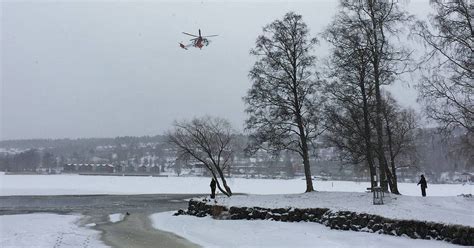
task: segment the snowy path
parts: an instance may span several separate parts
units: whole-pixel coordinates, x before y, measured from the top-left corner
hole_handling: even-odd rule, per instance
[[[396,248],[405,247],[433,248],[444,247],[460,247],[446,242],[414,239],[403,237],[399,237],[359,232],[332,230],[320,224],[314,223],[289,223],[264,220],[215,220],[210,217],[199,218],[192,216],[172,216],[172,212],[152,214],[153,227],[174,233],[183,237],[204,247],[267,247],[271,248],[282,247],[290,247],[294,248],[305,247],[359,248],[374,247]]]

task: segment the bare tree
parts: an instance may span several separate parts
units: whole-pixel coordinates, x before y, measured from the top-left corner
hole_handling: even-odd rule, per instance
[[[247,105],[246,111],[249,116],[246,122],[246,127],[251,133],[250,138],[256,148],[265,143],[270,150],[278,151],[283,150],[294,151],[300,155],[303,161],[306,183],[306,193],[314,190],[312,182],[309,157],[310,150],[317,136],[321,134],[319,113],[321,105],[321,98],[318,93],[319,81],[316,77],[315,68],[315,56],[309,54],[317,42],[316,38],[310,38],[307,26],[303,21],[301,15],[290,12],[285,15],[282,20],[276,20],[263,28],[263,34],[257,38],[256,45],[250,53],[258,58],[249,74],[253,84],[244,100]]]
[[[374,84],[371,76],[372,68],[369,57],[370,53],[369,47],[364,35],[364,29],[344,11],[340,11],[322,35],[333,46],[327,65],[327,76],[332,82],[326,85],[325,91],[331,101],[325,111],[327,120],[328,140],[339,149],[342,160],[357,164],[368,164],[372,188],[378,185],[375,180],[376,170],[374,156],[374,145],[372,141],[373,134],[370,119],[371,107],[370,103],[373,96]]]
[[[177,175],[179,177],[182,171],[182,168],[186,161],[190,161],[189,160],[189,154],[185,154],[188,155],[188,156],[180,156],[176,158],[173,165],[173,169],[174,171]]]
[[[234,132],[230,124],[227,120],[221,118],[205,116],[207,117],[195,118],[190,121],[174,122],[174,130],[167,135],[169,142],[177,148],[178,158],[183,158],[190,157],[204,164],[216,181],[218,189],[227,196],[231,196],[232,192],[225,179],[224,171],[230,164],[233,155],[232,154]]]
[[[384,153],[382,105],[382,97],[381,93],[383,85],[391,84],[397,76],[407,71],[409,59],[411,53],[404,48],[395,46],[393,40],[402,33],[404,26],[413,19],[406,11],[402,10],[397,0],[388,0],[384,1],[376,0],[361,0],[357,1],[349,0],[341,0],[341,11],[346,13],[347,17],[351,19],[355,25],[359,26],[362,33],[369,52],[368,56],[371,66],[371,76],[374,84],[375,104],[375,110],[376,150],[375,148],[377,159],[379,164],[381,185],[384,190],[388,190],[387,182],[391,190],[395,190],[393,178],[388,167],[388,163]]]
[[[376,146],[375,120],[374,116],[375,109],[374,98],[369,104],[368,112],[372,113],[369,117],[369,136],[374,138],[367,140],[364,125],[363,105],[354,99],[360,98],[360,91],[349,94],[349,84],[330,84],[327,91],[331,99],[325,110],[327,130],[326,139],[339,150],[341,159],[345,162],[355,164],[368,164],[367,155],[368,151],[375,153],[370,148]],[[409,164],[400,165],[399,158],[411,159],[413,161],[416,155],[416,147],[415,142],[417,125],[416,116],[413,110],[401,108],[387,91],[383,96],[382,109],[384,126],[383,135],[384,154],[390,164],[388,168],[392,181],[391,192],[399,195],[396,172],[398,167],[407,167]],[[373,187],[376,182],[371,181]],[[370,144],[369,150],[366,144]]]
[[[364,134],[364,126],[363,115],[360,107],[341,102],[337,99],[333,99],[324,110],[327,125],[325,139],[330,145],[336,147],[338,150],[339,157],[342,162],[356,165],[359,164],[368,164],[371,177],[371,186],[376,187],[376,182],[374,177],[375,173],[375,167],[371,169],[367,155],[367,151],[374,152],[367,148],[366,137]],[[369,139],[369,144],[373,146],[373,142]]]
[[[469,0],[432,0],[430,1],[436,12],[430,16],[429,24],[423,21],[418,21],[414,27],[414,33],[423,40],[428,50],[423,59],[424,64],[425,74],[418,86],[419,92],[419,100],[424,103],[425,109],[428,117],[442,124],[442,131],[451,131],[455,128],[461,127],[467,130],[467,138],[472,137],[474,132],[474,86],[473,82],[474,78],[473,70],[474,66],[473,50],[474,42],[474,33],[472,21],[474,10],[474,4]],[[474,150],[473,142],[468,142],[470,149]]]
[[[417,124],[416,115],[413,109],[403,109],[398,105],[393,97],[386,91],[383,101],[382,108],[384,122],[385,146],[385,150],[390,160],[390,167],[393,183],[391,192],[399,194],[397,180],[397,159],[402,156],[407,158],[416,153],[416,144],[415,144]]]

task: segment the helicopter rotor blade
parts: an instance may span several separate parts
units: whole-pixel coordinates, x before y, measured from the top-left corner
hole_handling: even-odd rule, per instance
[[[181,33],[194,37],[198,38],[196,37],[200,37],[198,36],[184,32]]]
[[[201,36],[204,37],[215,37],[219,35],[208,35],[206,36]]]

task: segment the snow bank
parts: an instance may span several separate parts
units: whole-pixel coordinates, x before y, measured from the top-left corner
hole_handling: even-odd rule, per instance
[[[360,213],[374,214],[393,219],[431,221],[439,223],[454,224],[458,224],[466,226],[474,226],[474,197],[424,197],[402,196],[387,194],[384,199],[384,205],[372,205],[372,193],[336,192],[310,192],[312,193],[277,195],[235,195],[231,197],[217,197],[217,204],[225,206],[275,208],[326,208],[337,211],[344,210]]]
[[[38,247],[42,248],[57,247],[108,247],[99,240],[100,233],[94,230],[78,226],[77,223],[82,216],[76,215],[68,215],[46,214],[42,213],[40,214],[6,215],[0,216],[0,247],[4,248],[11,247]]]
[[[341,248],[372,247],[386,247],[390,248],[409,247],[425,247],[429,248],[446,247],[457,247],[454,245],[444,242],[425,240],[416,240],[403,237],[398,237],[357,232],[333,230],[320,224],[303,222],[295,223],[278,222],[265,220],[215,220],[209,217],[199,218],[192,216],[172,216],[172,211],[150,215],[154,228],[174,233],[204,247],[307,247],[337,247]]]
[[[209,185],[210,179],[202,177],[148,177],[94,176],[66,175],[0,175],[0,195],[71,195],[76,194],[80,195],[95,194],[157,194],[161,193],[176,194],[209,194]],[[284,180],[229,178],[228,182],[233,192],[253,194],[290,194],[301,193],[305,191],[305,181],[300,179]],[[367,182],[333,181],[315,181],[313,186],[319,191],[363,192],[371,185]],[[429,185],[427,196],[453,196],[461,194],[472,194],[474,185],[447,184]],[[403,195],[421,195],[419,187],[412,183],[399,183],[399,189]]]
[[[109,217],[109,221],[113,223],[119,222],[123,220],[125,216],[125,215],[120,213],[116,213],[114,214],[110,214]]]

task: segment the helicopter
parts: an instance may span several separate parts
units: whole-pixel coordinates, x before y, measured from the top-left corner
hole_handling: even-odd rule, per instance
[[[190,39],[191,43],[191,44],[186,45],[181,42],[179,45],[182,48],[186,50],[189,48],[187,47],[196,47],[200,49],[201,49],[205,46],[208,46],[210,42],[209,39],[206,38],[211,37],[215,37],[219,35],[211,35],[203,36],[201,35],[201,31],[199,28],[198,31],[199,35],[196,35],[184,32],[182,33],[196,38]]]

